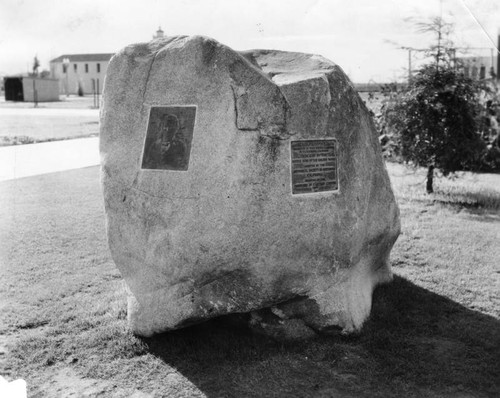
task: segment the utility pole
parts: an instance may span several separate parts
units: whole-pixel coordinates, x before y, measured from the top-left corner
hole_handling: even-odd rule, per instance
[[[37,108],[38,106],[38,94],[36,86],[36,78],[37,77],[33,76],[33,89],[34,107]]]
[[[498,32],[497,42],[497,46],[496,51],[497,49],[497,64],[496,77],[498,82],[500,82],[500,28]]]
[[[64,67],[66,84],[65,86],[66,90],[66,97],[70,96],[69,95],[69,89],[68,84],[69,84],[68,80],[69,68],[70,62],[69,58],[64,58],[62,62]]]
[[[408,84],[410,85],[412,81],[412,63],[411,65],[412,57],[412,49],[409,48],[408,51]]]
[[[403,46],[398,48],[409,51],[408,52],[408,84],[411,84],[412,78],[412,52],[425,52],[429,50],[425,49],[421,49],[410,47]]]

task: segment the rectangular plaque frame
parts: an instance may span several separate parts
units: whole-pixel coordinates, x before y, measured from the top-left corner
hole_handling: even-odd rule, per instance
[[[291,177],[292,195],[339,191],[338,179],[338,165],[337,142],[335,139],[313,139],[311,140],[298,140],[290,142],[291,166]]]
[[[141,169],[148,170],[163,170],[188,171],[196,115],[197,107],[194,105],[176,105],[174,106],[151,106],[150,111],[146,135],[141,162]]]

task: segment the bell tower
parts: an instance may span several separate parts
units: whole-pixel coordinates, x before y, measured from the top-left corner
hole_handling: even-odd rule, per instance
[[[163,38],[164,36],[164,32],[161,28],[160,26],[157,31],[155,35],[153,35],[153,39]]]

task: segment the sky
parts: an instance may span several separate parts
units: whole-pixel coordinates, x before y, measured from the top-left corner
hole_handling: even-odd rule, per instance
[[[416,32],[415,21],[428,21],[431,17],[441,16],[455,25],[454,42],[459,47],[485,47],[474,52],[489,56],[492,48],[497,47],[500,24],[500,0],[175,0],[0,0],[0,75],[24,73],[32,66],[35,54],[41,62],[41,69],[49,69],[49,61],[63,54],[80,53],[113,53],[132,43],[149,41],[159,26],[169,35],[206,35],[239,51],[258,48],[286,50],[320,54],[338,64],[354,82],[385,82],[405,79],[408,66],[408,52],[399,47],[425,47],[434,41],[431,35]],[[414,66],[419,57],[413,59]]]

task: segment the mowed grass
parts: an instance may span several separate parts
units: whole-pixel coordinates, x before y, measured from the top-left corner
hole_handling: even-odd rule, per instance
[[[93,97],[72,97],[66,98],[62,95],[63,101],[40,103],[36,109],[32,103],[5,101],[0,101],[0,146],[5,146],[35,143],[93,136],[97,136],[99,132],[98,119],[98,113],[96,109],[92,110],[94,101]]]
[[[5,146],[37,143],[58,140],[96,136],[99,135],[98,116],[44,116],[26,115],[22,117],[15,115],[0,115],[0,146]]]
[[[83,396],[140,397],[414,397],[494,397],[500,395],[500,191],[500,176],[466,174],[459,180],[437,179],[435,195],[425,195],[424,173],[389,163],[388,167],[401,210],[402,233],[393,250],[391,260],[396,276],[393,282],[376,289],[371,317],[359,336],[321,336],[308,342],[292,343],[277,342],[230,325],[221,319],[147,339],[136,338],[126,328],[126,289],[108,254],[98,168],[89,168],[0,183],[0,353],[0,374],[10,379],[25,378],[31,397]]]

